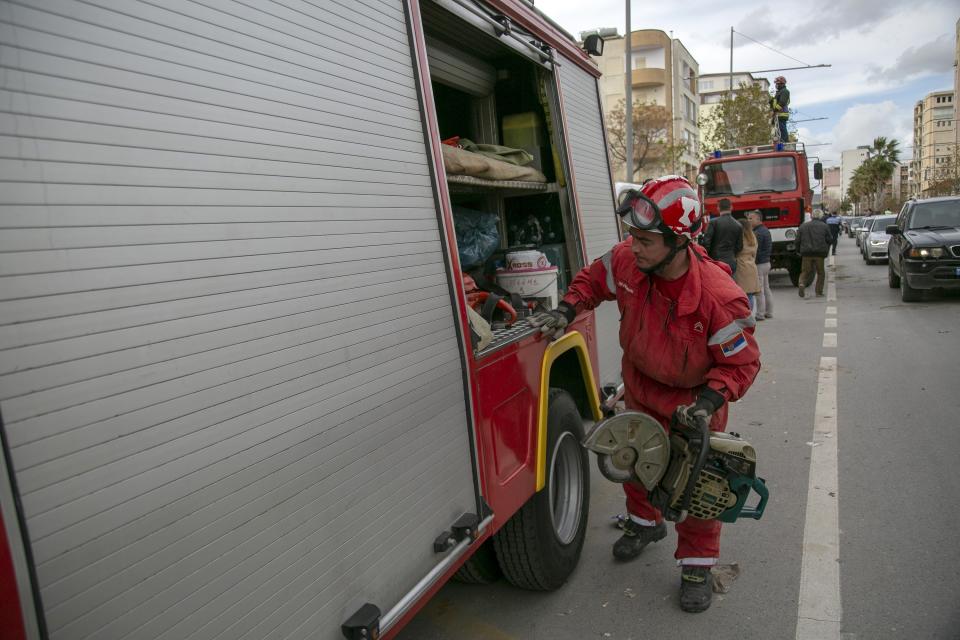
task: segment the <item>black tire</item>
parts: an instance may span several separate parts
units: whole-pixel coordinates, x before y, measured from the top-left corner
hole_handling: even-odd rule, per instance
[[[552,590],[561,587],[577,565],[585,538],[589,507],[589,472],[587,451],[582,447],[583,424],[575,403],[569,393],[560,389],[551,389],[549,393],[546,465],[547,476],[544,488],[529,499],[493,537],[498,562],[505,578],[519,588],[541,591]]]
[[[892,259],[888,261],[888,284],[891,289],[896,289],[900,287],[901,280],[900,276],[896,275],[892,266]]]
[[[922,291],[914,288],[910,286],[907,278],[901,278],[900,286],[901,294],[901,300],[904,302],[914,302],[922,299]]]
[[[461,567],[453,577],[455,581],[471,584],[489,584],[497,581],[502,577],[492,540],[488,538]]]

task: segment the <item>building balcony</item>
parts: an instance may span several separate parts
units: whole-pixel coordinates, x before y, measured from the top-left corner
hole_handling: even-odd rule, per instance
[[[661,86],[665,85],[667,81],[667,71],[664,69],[650,68],[633,69],[631,80],[634,87]]]

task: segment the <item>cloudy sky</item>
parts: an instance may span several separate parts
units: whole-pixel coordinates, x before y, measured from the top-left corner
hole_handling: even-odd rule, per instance
[[[912,153],[912,109],[916,101],[933,90],[952,89],[956,21],[960,18],[960,2],[953,0],[813,0],[805,2],[775,2],[732,0],[725,2],[694,0],[683,4],[634,0],[631,5],[633,29],[655,28],[674,33],[698,61],[701,73],[726,72],[729,68],[729,27],[807,64],[832,64],[831,68],[781,72],[787,77],[797,119],[827,116],[826,120],[798,124],[802,142],[830,144],[809,149],[823,159],[826,165],[839,164],[840,151],[871,142],[878,134],[899,139],[906,158]],[[535,5],[575,36],[581,31],[604,27],[617,27],[623,34],[625,22],[624,0],[536,0]],[[753,70],[800,66],[795,62],[736,34],[734,56],[734,70]],[[763,74],[772,79],[777,73]]]

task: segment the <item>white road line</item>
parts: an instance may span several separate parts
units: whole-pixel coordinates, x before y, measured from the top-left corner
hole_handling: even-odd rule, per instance
[[[837,333],[824,333],[822,346],[826,348],[835,348],[838,346],[838,342]]]
[[[826,309],[826,314],[829,315],[837,315],[837,307],[835,306],[827,306]]]
[[[827,284],[827,302],[834,302],[837,300],[835,283],[830,279]]]
[[[805,520],[796,640],[839,640],[842,616],[840,595],[839,534],[838,504],[839,500],[837,438],[837,358],[824,356],[820,360],[819,375]]]
[[[838,328],[838,319],[834,317],[825,318],[824,328]]]

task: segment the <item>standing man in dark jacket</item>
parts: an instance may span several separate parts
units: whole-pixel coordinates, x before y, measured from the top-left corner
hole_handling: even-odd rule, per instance
[[[716,260],[726,263],[731,269],[732,274],[736,272],[736,256],[743,248],[742,240],[743,230],[739,223],[732,217],[732,206],[729,199],[724,198],[719,201],[718,205],[719,215],[711,220],[704,235],[703,245],[710,257]]]
[[[756,258],[757,269],[760,282],[760,290],[757,296],[756,315],[756,320],[760,321],[773,317],[773,302],[769,279],[771,269],[772,237],[770,232],[762,223],[762,213],[758,210],[749,211],[747,216],[758,242],[758,248]]]
[[[805,288],[809,286],[816,273],[816,296],[822,298],[825,279],[824,261],[828,254],[833,240],[832,235],[826,223],[818,217],[814,217],[800,226],[798,232],[798,250],[802,258],[802,266],[798,292],[800,297],[805,297]]]

